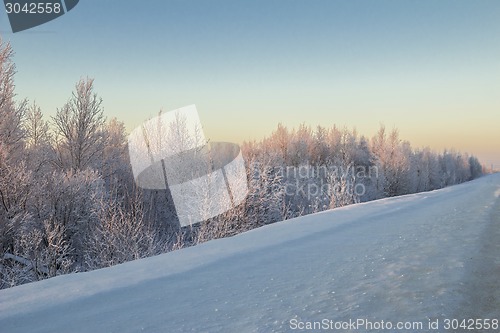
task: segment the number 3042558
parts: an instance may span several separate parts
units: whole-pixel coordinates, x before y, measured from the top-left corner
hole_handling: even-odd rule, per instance
[[[5,6],[7,14],[13,14],[11,13],[18,14],[22,13],[25,14],[51,14],[53,13],[58,14],[62,12],[61,4],[58,2],[34,3],[26,3],[22,4],[14,2],[12,3],[6,2]]]

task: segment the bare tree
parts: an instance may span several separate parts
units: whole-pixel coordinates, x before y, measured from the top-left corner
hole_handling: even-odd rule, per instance
[[[14,82],[15,66],[12,60],[13,53],[9,43],[5,43],[0,39],[0,148],[2,155],[2,163],[8,163],[16,164],[22,157],[22,151],[24,147],[24,141],[25,133],[22,124],[26,109],[26,101],[24,100],[20,103],[16,104],[14,100],[15,94],[14,90],[15,88]]]
[[[61,168],[74,171],[81,170],[91,166],[100,159],[104,145],[105,139],[103,128],[106,120],[103,114],[102,101],[94,92],[93,83],[93,79],[81,79],[76,85],[76,90],[71,98],[62,108],[57,110],[56,116],[52,118],[55,128],[56,141],[55,146],[57,154],[56,164]]]
[[[26,134],[26,139],[27,147],[30,148],[38,149],[42,146],[50,144],[51,136],[50,137],[49,125],[43,118],[42,112],[39,106],[34,102],[28,109],[24,126]]]
[[[23,152],[24,150],[24,138],[25,134],[22,125],[25,109],[26,101],[16,104],[15,99],[14,85],[15,66],[12,60],[13,53],[9,43],[4,43],[0,37],[0,258],[3,251],[13,247],[12,238],[14,232],[11,227],[13,219],[18,220],[25,210],[29,193],[31,173],[27,170]]]
[[[125,205],[116,198],[99,198],[95,213],[98,218],[91,226],[91,231],[87,236],[86,240],[85,259],[86,266],[91,269],[106,267],[133,260],[151,256],[160,253],[162,249],[158,236],[153,227],[145,218],[144,214],[143,201],[138,191],[134,197],[129,197],[129,202]],[[125,206],[129,206],[128,210]]]
[[[15,146],[21,143],[24,136],[21,124],[26,108],[26,101],[24,100],[20,103],[16,105],[14,100],[15,94],[14,76],[16,72],[15,65],[12,60],[13,52],[10,43],[4,43],[0,36],[0,143]]]

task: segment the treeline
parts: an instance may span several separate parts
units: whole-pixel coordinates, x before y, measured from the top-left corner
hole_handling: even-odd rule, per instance
[[[142,190],[135,185],[130,166],[124,124],[115,119],[107,120],[104,115],[101,98],[95,93],[92,79],[82,79],[76,84],[74,92],[50,120],[46,122],[37,103],[16,99],[14,82],[15,68],[10,45],[0,40],[0,289],[67,273],[86,271],[166,252],[212,239],[229,236],[266,224],[301,215],[362,201],[435,189],[469,180],[482,175],[482,167],[476,158],[455,152],[434,153],[430,149],[414,150],[408,142],[401,141],[396,130],[387,133],[383,127],[375,137],[367,139],[348,129],[301,126],[291,131],[280,125],[271,136],[259,142],[244,142],[242,149],[247,166],[249,193],[244,203],[217,217],[190,227],[180,228],[174,218],[174,209],[162,190]]]
[[[276,218],[279,219],[306,214],[359,202],[437,189],[471,180],[483,175],[483,167],[476,157],[453,151],[445,151],[439,155],[428,148],[420,149],[413,149],[409,142],[401,140],[397,130],[387,131],[383,125],[371,140],[359,135],[356,130],[335,127],[327,128],[320,126],[313,129],[305,124],[291,131],[279,124],[276,131],[260,142],[245,143],[243,148],[247,161],[254,171],[253,176],[259,175],[259,182],[267,182],[272,178],[274,187],[281,189],[272,193],[282,193],[281,200],[286,213]]]

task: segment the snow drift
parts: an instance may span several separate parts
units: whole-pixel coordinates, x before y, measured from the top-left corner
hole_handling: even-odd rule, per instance
[[[435,191],[379,200],[324,212],[270,225],[229,238],[217,240],[166,254],[91,272],[61,276],[0,291],[0,332],[274,332],[291,331],[296,323],[330,320],[338,322],[363,318],[372,321],[423,322],[423,331],[431,331],[427,326],[429,322],[439,320],[441,325],[446,318],[500,318],[500,286],[495,278],[500,272],[500,173],[467,183]]]

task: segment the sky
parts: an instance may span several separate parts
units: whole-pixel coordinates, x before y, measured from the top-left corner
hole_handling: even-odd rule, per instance
[[[281,123],[289,127],[296,127],[300,124],[349,127],[371,138],[382,123],[388,128],[398,128],[402,139],[410,141],[415,148],[427,146],[439,151],[445,148],[476,154],[484,164],[500,167],[500,7],[500,0],[456,1],[356,0],[346,1],[324,0],[153,0],[143,1],[82,0],[74,9],[56,20],[23,32],[12,33],[5,11],[0,12],[0,35],[13,46],[17,74],[15,80],[18,97],[37,101],[48,119],[69,99],[79,78],[95,78],[95,91],[102,97],[105,114],[123,121],[129,131],[163,110],[167,111],[195,103],[207,137],[214,141],[241,142],[245,140],[258,140],[269,134]]]

